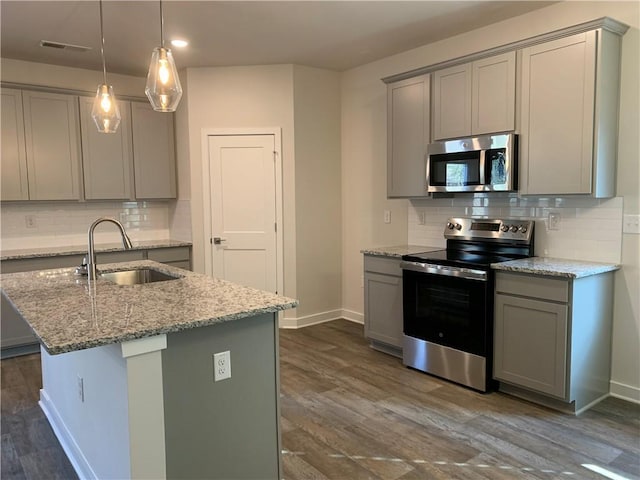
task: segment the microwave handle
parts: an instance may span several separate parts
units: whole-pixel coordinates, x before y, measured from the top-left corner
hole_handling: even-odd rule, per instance
[[[429,156],[428,152],[425,152],[424,156],[425,172],[424,181],[425,179],[424,186],[424,191],[428,193],[429,185]]]
[[[486,185],[485,178],[486,178],[485,171],[485,156],[486,152],[484,149],[480,150],[479,167],[480,185]]]

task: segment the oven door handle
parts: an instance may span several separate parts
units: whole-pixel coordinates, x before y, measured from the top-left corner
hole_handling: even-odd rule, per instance
[[[402,261],[399,266],[404,270],[408,270],[423,273],[456,277],[470,280],[487,281],[487,272],[482,270],[464,268],[460,267],[438,265],[415,262]]]

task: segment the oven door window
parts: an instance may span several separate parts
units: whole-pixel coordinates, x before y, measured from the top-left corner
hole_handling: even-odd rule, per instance
[[[487,329],[488,313],[487,282],[408,271],[404,271],[403,287],[404,327],[404,334],[416,338],[482,356],[487,354]]]
[[[481,173],[480,151],[472,151],[470,152],[439,154],[434,154],[429,156],[429,185],[437,187],[457,187],[476,186],[482,183]]]

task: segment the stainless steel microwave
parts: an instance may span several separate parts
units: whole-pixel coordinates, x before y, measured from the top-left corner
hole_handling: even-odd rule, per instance
[[[517,135],[512,133],[505,133],[442,141],[428,145],[426,170],[427,192],[475,192],[498,191],[517,191]]]

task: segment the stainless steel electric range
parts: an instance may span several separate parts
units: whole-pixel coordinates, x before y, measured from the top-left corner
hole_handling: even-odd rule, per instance
[[[444,228],[447,249],[403,256],[401,264],[403,271],[403,291],[404,326],[403,364],[484,392],[492,389],[494,275],[490,264],[534,256],[534,221],[518,219],[494,219],[450,218]]]

